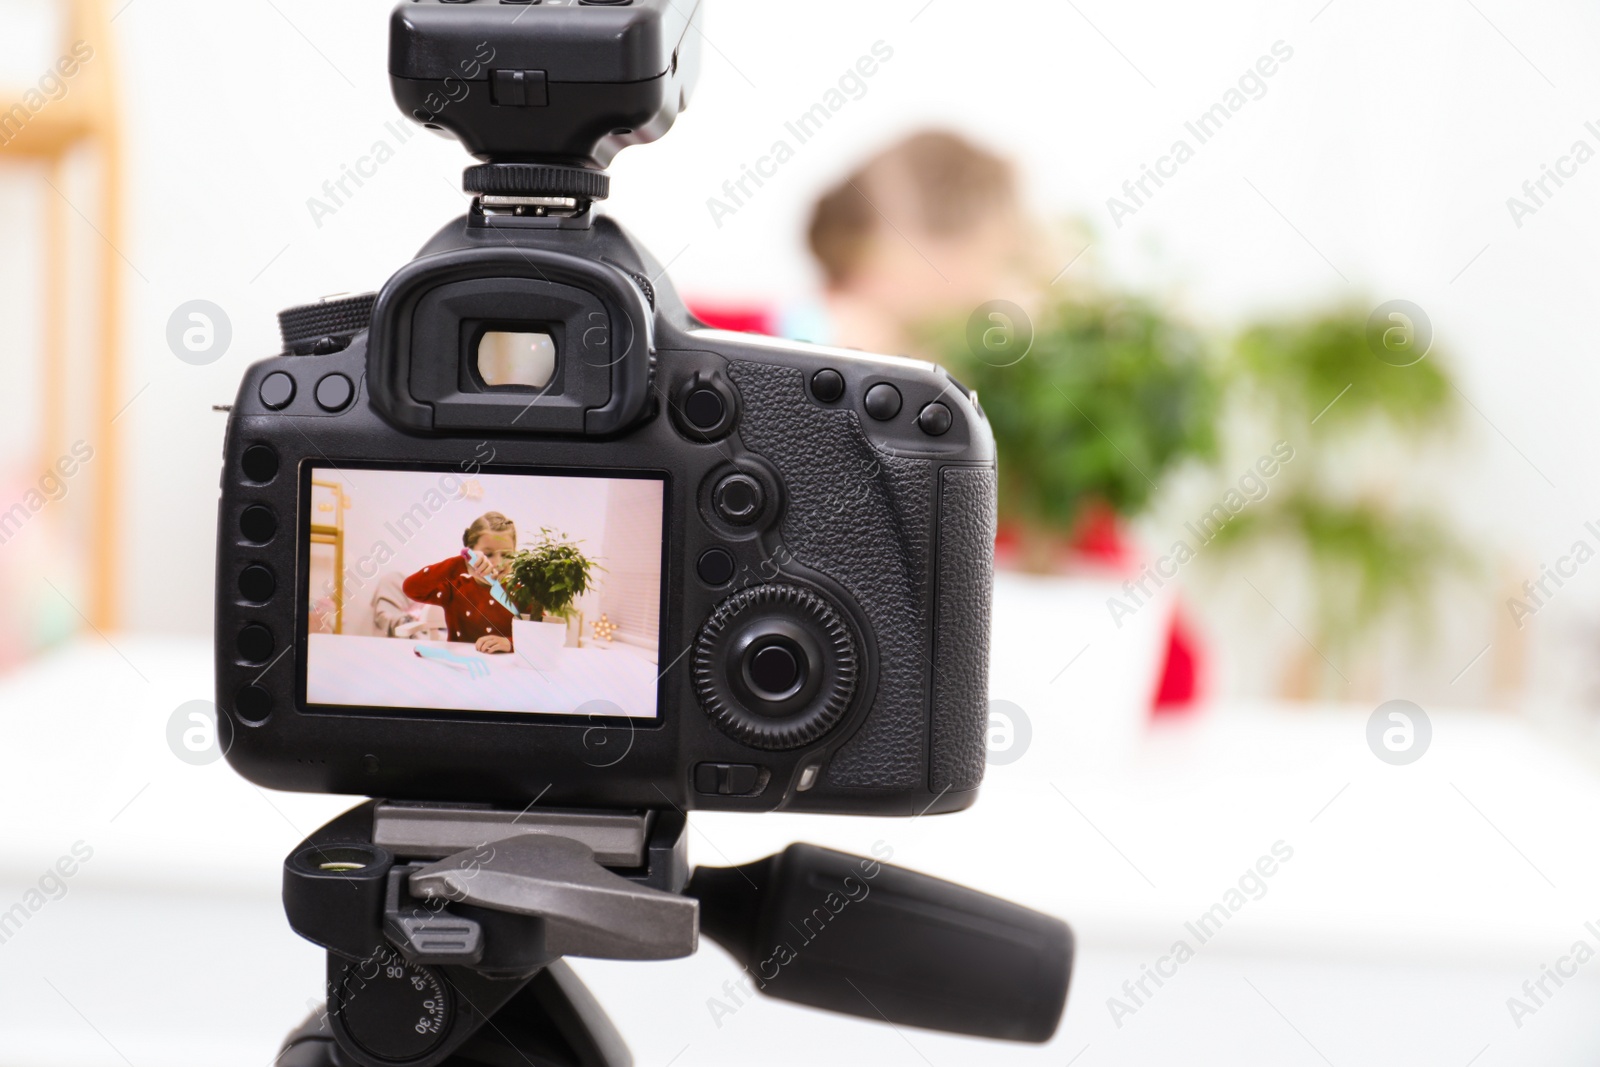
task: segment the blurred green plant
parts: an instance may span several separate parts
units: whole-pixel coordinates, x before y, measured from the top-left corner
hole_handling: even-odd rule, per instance
[[[579,542],[573,542],[547,528],[541,528],[539,541],[529,549],[520,550],[509,557],[510,577],[504,584],[508,595],[525,613],[532,614],[537,610],[564,619],[571,615],[574,601],[592,587],[594,571],[604,569],[582,554]]]
[[[1238,555],[1279,547],[1299,556],[1315,606],[1313,646],[1335,656],[1344,655],[1396,612],[1407,611],[1417,636],[1427,638],[1434,588],[1447,577],[1472,571],[1477,561],[1444,520],[1412,501],[1395,484],[1393,464],[1373,466],[1371,451],[1399,443],[1412,451],[1448,430],[1458,412],[1458,395],[1438,351],[1404,367],[1379,357],[1369,345],[1367,313],[1353,306],[1261,321],[1241,331],[1219,360],[1198,331],[1143,298],[1082,291],[1059,299],[1044,310],[1024,356],[1029,324],[1015,320],[1019,308],[960,333],[948,325],[930,334],[931,347],[956,377],[979,394],[1000,451],[1000,524],[1018,541],[1022,565],[1048,567],[1086,522],[1109,513],[1131,519],[1149,508],[1165,475],[1189,461],[1218,461],[1224,424],[1235,436],[1288,441],[1297,455],[1273,481],[1270,495],[1234,516],[1212,543]]]
[[[1234,343],[1227,373],[1228,391],[1242,423],[1268,421],[1267,434],[1296,445],[1296,460],[1284,467],[1269,496],[1229,521],[1213,544],[1239,552],[1281,547],[1296,553],[1306,568],[1316,612],[1311,643],[1324,654],[1341,658],[1393,613],[1405,612],[1419,638],[1430,634],[1432,596],[1443,578],[1472,571],[1477,561],[1445,521],[1407,498],[1392,465],[1374,466],[1370,452],[1400,443],[1412,451],[1451,428],[1459,408],[1455,387],[1437,351],[1405,367],[1381,360],[1368,343],[1367,313],[1355,307],[1341,307],[1304,316],[1260,322],[1242,331]]]
[[[1164,474],[1185,461],[1216,456],[1220,383],[1202,335],[1144,299],[1126,295],[1082,293],[1062,298],[1043,311],[1037,331],[1004,315],[976,338],[947,328],[933,337],[933,347],[952,374],[977,392],[998,444],[1001,525],[1022,542],[1024,559],[1044,559],[1049,548],[1072,536],[1085,519],[1106,508],[1120,516],[1136,516],[1148,507]],[[1032,335],[1031,347],[1019,356],[1012,353],[1025,342],[1024,331]]]
[[[1378,358],[1368,345],[1366,314],[1351,306],[1299,318],[1262,322],[1246,328],[1234,342],[1230,381],[1267,404],[1285,427],[1304,427],[1316,418],[1319,434],[1372,429],[1376,422],[1419,435],[1439,430],[1455,413],[1455,396],[1451,381],[1435,355],[1407,366],[1395,366]]]

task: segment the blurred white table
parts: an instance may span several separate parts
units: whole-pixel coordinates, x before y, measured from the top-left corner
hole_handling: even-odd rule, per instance
[[[1227,708],[1114,745],[1099,720],[1133,697],[1114,688],[1139,661],[1149,637],[1109,634],[1059,614],[1042,626],[1015,589],[1003,592],[994,694],[1025,707],[1033,743],[1016,763],[992,768],[979,805],[965,814],[909,820],[695,814],[690,858],[701,864],[745,863],[800,839],[858,852],[885,841],[897,861],[1065,916],[1079,933],[1080,953],[1067,1019],[1053,1044],[1041,1048],[983,1044],[755,1001],[717,1023],[707,1005],[738,972],[713,945],[687,961],[577,964],[627,1036],[641,1066],[871,1064],[875,1067],[969,1067],[973,1064],[1186,1065],[1593,1065],[1600,1054],[1600,961],[1590,963],[1517,1028],[1505,1003],[1587,934],[1584,922],[1600,918],[1600,775],[1513,717],[1434,710],[1432,750],[1408,768],[1381,764],[1365,746],[1366,708]],[[38,899],[0,945],[0,1062],[3,1067],[268,1067],[280,1037],[320,995],[322,956],[287,930],[277,896],[282,856],[353,799],[264,793],[221,764],[189,766],[168,749],[168,720],[183,702],[209,696],[210,648],[206,642],[114,636],[115,648],[93,636],[0,682],[5,767],[0,779],[0,910]],[[1108,1007],[1280,840],[1295,852],[1217,935],[1118,1026]],[[78,841],[94,853],[54,892],[28,897]],[[1088,639],[1094,651],[1062,671]]]

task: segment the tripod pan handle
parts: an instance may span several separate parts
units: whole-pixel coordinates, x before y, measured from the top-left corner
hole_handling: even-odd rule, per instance
[[[982,1037],[1042,1043],[1051,1039],[1064,1010],[1075,948],[1070,928],[1058,919],[946,881],[869,859],[798,843],[778,855],[737,868],[697,868],[687,891],[701,901],[701,929],[740,960],[761,992],[777,998],[869,1019]]]

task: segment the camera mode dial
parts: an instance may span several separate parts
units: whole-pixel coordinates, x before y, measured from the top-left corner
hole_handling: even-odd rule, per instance
[[[354,296],[329,298],[315,303],[288,309],[279,313],[280,330],[285,352],[297,355],[323,355],[342,350],[359,334],[369,328],[377,293],[368,293]]]
[[[782,750],[803,747],[821,738],[843,718],[853,696],[859,671],[859,659],[853,634],[839,611],[816,592],[790,585],[772,584],[746,589],[722,602],[701,629],[695,650],[694,681],[699,700],[714,723],[732,738],[757,749]]]

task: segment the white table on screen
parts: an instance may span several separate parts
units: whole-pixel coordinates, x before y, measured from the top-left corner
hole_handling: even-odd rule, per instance
[[[608,701],[630,718],[654,718],[656,709],[657,669],[642,653],[622,645],[563,648],[556,652],[554,666],[536,666],[517,654],[484,654],[467,643],[426,643],[392,638],[313,634],[308,641],[307,699],[310,704],[560,714],[599,712],[594,703]],[[416,653],[419,647],[447,650],[452,655],[481,662],[488,672],[481,674],[452,663],[426,659]]]

